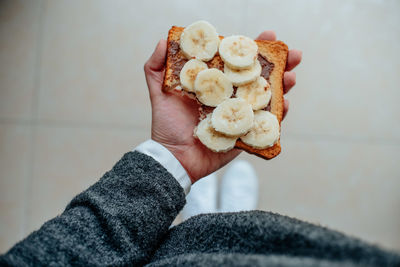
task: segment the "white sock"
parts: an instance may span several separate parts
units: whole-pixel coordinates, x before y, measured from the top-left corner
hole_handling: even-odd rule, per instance
[[[220,210],[222,212],[234,212],[248,210],[253,210],[257,208],[258,196],[258,178],[254,169],[249,162],[242,160],[237,160],[232,163],[226,172],[222,180],[221,186],[220,205],[221,205]]]
[[[184,220],[196,215],[203,213],[212,213],[217,212],[217,177],[215,173],[212,173],[193,184],[189,193],[186,197],[187,202],[181,213]]]

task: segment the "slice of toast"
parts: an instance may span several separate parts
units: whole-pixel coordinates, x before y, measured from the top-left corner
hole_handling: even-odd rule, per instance
[[[283,97],[283,77],[286,65],[288,52],[288,48],[286,44],[280,41],[274,41],[256,40],[259,55],[258,58],[263,68],[261,75],[269,82],[272,95],[270,104],[267,108],[271,113],[275,114],[280,124],[283,117],[284,102]],[[184,64],[188,61],[182,53],[179,47],[180,39],[181,34],[184,28],[174,26],[169,30],[167,44],[167,54],[165,74],[163,85],[163,90],[168,91],[181,88],[179,76],[181,70]],[[249,153],[254,154],[265,159],[271,159],[277,156],[281,150],[280,139],[273,146],[263,149],[256,149],[247,145],[238,139],[235,146],[237,148],[242,149]],[[211,61],[207,62],[208,68],[217,68],[223,71],[224,63],[218,53],[217,53]],[[219,39],[224,39],[221,35]]]

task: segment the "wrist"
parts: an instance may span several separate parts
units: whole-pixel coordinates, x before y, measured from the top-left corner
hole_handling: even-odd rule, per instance
[[[169,143],[160,141],[152,138],[152,139],[160,144],[170,151],[170,152],[180,163],[187,173],[190,179],[192,184],[196,181],[195,180],[192,175],[190,171],[190,168],[187,167],[186,164],[184,153],[185,153],[185,149],[178,145],[174,145]]]
[[[155,160],[169,172],[178,182],[182,186],[186,195],[190,191],[190,187],[192,183],[189,175],[186,170],[174,154],[165,146],[159,142],[152,139],[153,140],[148,140],[142,143],[135,148],[135,151],[137,151],[151,157]]]

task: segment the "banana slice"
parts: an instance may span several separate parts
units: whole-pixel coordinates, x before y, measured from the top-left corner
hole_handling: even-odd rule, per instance
[[[243,69],[250,68],[253,64],[257,57],[258,47],[255,41],[247,37],[239,35],[235,35],[233,36],[227,37],[222,40],[219,47],[219,53],[224,62],[228,66],[233,69]]]
[[[271,92],[269,83],[262,77],[258,77],[254,82],[238,87],[236,93],[236,97],[246,100],[252,106],[253,110],[258,110],[267,107],[270,101],[272,93]]]
[[[241,140],[248,145],[258,149],[263,149],[267,147],[273,146],[279,138],[280,132],[280,128],[279,123],[275,115],[267,111],[262,110],[254,111],[254,125],[252,129],[245,135],[241,137]]]
[[[225,100],[229,98],[233,93],[233,88],[232,84],[229,80],[224,74],[224,73],[217,69],[211,68],[212,69],[201,70],[197,75],[194,85],[196,96],[201,103],[208,106],[214,107],[221,103]]]
[[[262,68],[260,62],[256,59],[253,64],[250,68],[246,69],[236,70],[229,67],[225,64],[224,67],[224,73],[233,84],[235,86],[240,86],[251,82],[254,81],[260,76]]]
[[[245,100],[236,98],[231,98],[226,100],[217,106],[213,111],[211,119],[212,125],[216,131],[217,131],[230,136],[238,136],[244,134],[250,130],[253,125],[254,116],[252,108]]]
[[[189,92],[193,92],[195,91],[194,87],[194,84],[196,77],[199,72],[208,68],[207,64],[202,61],[196,59],[192,59],[185,63],[180,73],[180,81],[183,88],[184,89]]]
[[[180,37],[180,47],[184,55],[189,59],[194,58],[204,61],[208,61],[212,59],[217,52],[220,40],[215,28],[209,23],[205,21],[197,21],[190,25],[185,28],[182,33]]]
[[[195,134],[203,144],[211,150],[215,152],[225,152],[232,149],[235,145],[237,138],[235,137],[230,137],[218,132],[213,129],[211,122],[211,113],[206,118],[201,121],[195,129]]]

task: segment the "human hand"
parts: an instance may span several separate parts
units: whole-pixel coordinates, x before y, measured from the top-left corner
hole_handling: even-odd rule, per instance
[[[291,88],[293,88],[296,83],[296,76],[295,72],[291,71],[292,70],[301,62],[302,57],[302,53],[300,50],[292,49],[293,50],[289,50],[286,67],[283,80],[283,84],[284,94],[288,93],[289,92]],[[276,35],[274,31],[263,31],[257,38],[257,40],[261,40],[276,41]],[[284,106],[283,119],[284,119],[289,109],[289,101],[286,99],[284,99]]]
[[[237,149],[233,149],[225,153],[217,153],[213,152],[204,146],[198,139],[193,136],[194,127],[198,124],[199,110],[200,105],[195,100],[172,93],[166,93],[162,91],[162,86],[165,68],[165,60],[167,48],[167,42],[164,40],[160,40],[153,54],[144,66],[145,75],[149,91],[152,108],[152,127],[151,138],[165,147],[176,157],[185,169],[190,177],[193,183],[205,176],[219,169],[239,155],[241,151]],[[289,50],[288,62],[284,76],[284,92],[286,93],[295,85],[296,79],[295,73],[290,71],[301,62],[301,52],[296,50]],[[276,36],[274,32],[270,31],[265,31],[259,35],[257,39],[264,40],[275,40]],[[285,100],[284,117],[288,111],[289,103]]]

